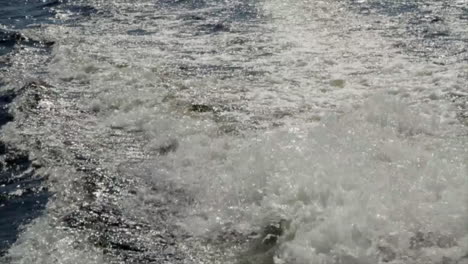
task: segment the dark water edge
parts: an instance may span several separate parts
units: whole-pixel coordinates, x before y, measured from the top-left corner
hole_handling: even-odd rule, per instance
[[[3,56],[13,51],[15,46],[23,44],[37,44],[31,41],[30,41],[19,33],[19,30],[35,25],[53,22],[54,11],[51,8],[58,5],[62,2],[58,0],[48,0],[44,1],[38,0],[28,1],[0,0],[0,56]]]
[[[61,23],[63,22],[55,18],[55,8],[64,8],[70,13],[69,22],[75,20],[88,16],[97,12],[96,8],[89,6],[82,6],[73,4],[66,0],[22,0],[18,1],[14,0],[0,0],[0,58],[8,53],[13,52],[16,47],[21,46],[47,46],[52,43],[42,43],[38,41],[30,39],[19,32],[26,28],[37,27],[43,24]]]
[[[6,253],[10,245],[15,242],[22,227],[41,214],[47,202],[49,195],[43,185],[43,179],[36,174],[38,166],[31,161],[27,150],[20,149],[6,142],[0,141],[0,257]],[[30,1],[0,0],[0,67],[8,71],[9,54],[14,52],[18,48],[22,46],[47,47],[53,44],[30,39],[20,33],[21,30],[35,25],[53,22],[54,11],[50,8],[60,5],[61,1],[55,0],[36,0]],[[5,84],[0,82],[0,129],[9,122],[16,122],[11,110],[11,105],[21,94],[22,89],[10,90],[5,90]]]
[[[45,207],[48,197],[47,191],[42,185],[43,179],[36,174],[36,169],[40,167],[31,161],[27,150],[21,150],[7,143],[0,141],[0,257],[5,254],[9,246],[16,241],[17,236],[20,231],[21,227],[40,215]],[[14,117],[10,112],[10,105],[17,96],[19,91],[5,91],[0,94],[0,128],[6,124],[14,121]]]
[[[38,172],[42,165],[30,157],[31,149],[25,149],[9,144],[6,137],[5,142],[0,139],[0,262],[9,260],[3,259],[9,248],[15,241],[26,225],[43,213],[47,203],[52,194],[45,187],[45,176]],[[55,43],[47,40],[36,40],[22,33],[22,29],[35,28],[45,24],[57,24],[64,23],[78,25],[79,21],[97,13],[98,10],[90,6],[77,4],[67,0],[0,0],[0,70],[4,72],[10,71],[9,67],[17,52],[21,49],[30,47],[34,48],[36,52],[48,54]],[[28,122],[28,120],[15,120],[13,108],[27,109],[34,108],[40,95],[35,93],[38,84],[31,82],[21,87],[16,83],[4,83],[0,78],[0,135],[3,126],[10,122]],[[55,18],[57,9],[66,10],[69,16],[66,22]],[[106,14],[97,14],[104,17]]]

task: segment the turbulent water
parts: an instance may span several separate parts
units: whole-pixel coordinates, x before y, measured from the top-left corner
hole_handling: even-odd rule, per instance
[[[468,1],[447,1],[331,0],[230,0],[112,1],[100,0],[28,2],[20,8],[11,2],[1,0],[0,17],[1,135],[0,214],[0,261],[7,263],[214,263],[257,264],[360,263],[468,264]]]

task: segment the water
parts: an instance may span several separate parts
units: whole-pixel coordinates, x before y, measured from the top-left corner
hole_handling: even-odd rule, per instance
[[[0,189],[0,256],[4,255],[9,246],[16,240],[18,233],[22,227],[36,217],[40,215],[47,201],[47,192],[42,185],[41,177],[37,177],[36,170],[32,164],[27,150],[18,149],[14,144],[5,143],[2,138],[0,156],[1,156]],[[10,55],[17,49],[28,46],[42,47],[46,44],[38,40],[30,39],[19,32],[29,27],[35,27],[41,24],[50,22],[53,15],[51,8],[59,4],[59,1],[31,1],[25,2],[2,0],[0,4],[0,66],[3,73],[7,72],[11,59]],[[15,119],[12,113],[12,103],[21,92],[12,90],[4,89],[0,97],[0,126],[4,126]],[[1,85],[5,89],[3,77]]]
[[[55,23],[16,30],[40,43],[51,43],[48,53],[43,45],[29,45],[7,52],[12,55],[3,79],[7,88],[21,83],[24,90],[12,106],[12,122],[5,123],[1,132],[6,143],[29,151],[29,164],[40,164],[36,170],[43,181],[38,185],[52,193],[42,214],[23,228],[16,242],[11,244],[3,260],[12,263],[322,263],[468,263],[467,86],[467,3],[463,1],[288,1],[267,0],[263,1],[87,1],[57,4],[52,8]]]

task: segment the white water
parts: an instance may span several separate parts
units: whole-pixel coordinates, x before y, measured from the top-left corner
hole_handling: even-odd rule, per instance
[[[159,3],[145,2],[92,3],[96,8],[110,12],[111,16],[92,18],[76,27],[55,25],[45,29],[47,35],[58,39],[49,68],[54,84],[67,85],[78,91],[85,91],[83,107],[95,111],[101,126],[129,131],[143,137],[146,153],[151,160],[126,177],[141,177],[147,185],[139,186],[135,197],[127,199],[123,206],[128,214],[150,221],[157,210],[151,201],[165,198],[150,185],[168,181],[186,190],[196,201],[192,208],[181,208],[183,216],[172,220],[199,240],[215,237],[228,229],[246,235],[261,228],[270,221],[286,220],[288,227],[274,252],[274,263],[405,263],[442,263],[446,257],[465,264],[468,250],[468,186],[467,167],[468,155],[466,130],[456,118],[457,106],[450,101],[450,94],[466,94],[466,80],[462,74],[468,70],[466,62],[440,58],[446,64],[436,64],[398,48],[395,44],[409,40],[397,37],[384,37],[380,28],[404,27],[397,20],[377,15],[356,15],[339,2],[266,0],[258,3],[232,2],[213,2],[200,9],[164,8]],[[214,245],[196,247],[194,242],[187,242],[187,251],[199,261],[224,263],[235,260],[207,256]],[[225,24],[231,30],[199,35],[200,24]],[[61,243],[52,242],[59,250],[57,258],[71,256],[71,263],[83,260],[79,252],[65,250]],[[40,220],[23,235],[26,241],[13,248],[11,254],[25,250],[28,237],[43,228]],[[420,247],[413,242],[418,233],[431,234],[434,244]],[[154,153],[159,147],[177,141],[178,149],[163,156]],[[238,8],[257,14],[251,19],[228,16]],[[210,105],[215,112],[200,113],[189,110],[192,104]],[[183,19],[189,15],[205,16],[207,21],[189,23]],[[126,32],[141,28],[153,34],[134,36]],[[85,263],[104,261],[98,252]]]

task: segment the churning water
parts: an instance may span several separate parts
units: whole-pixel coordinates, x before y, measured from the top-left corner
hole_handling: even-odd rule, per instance
[[[12,118],[2,127],[2,139],[13,153],[26,153],[24,169],[9,174],[26,173],[41,186],[32,188],[19,187],[0,197],[0,203],[15,201],[28,193],[49,196],[41,215],[31,222],[23,222],[18,238],[0,259],[9,263],[219,263],[252,264],[361,263],[468,264],[468,3],[464,1],[391,1],[381,0],[345,1],[287,0],[124,1],[85,0],[53,3],[39,7],[53,17],[19,28],[5,24],[5,32],[18,31],[2,57],[5,64],[1,71],[4,97],[15,94],[2,108]]]

